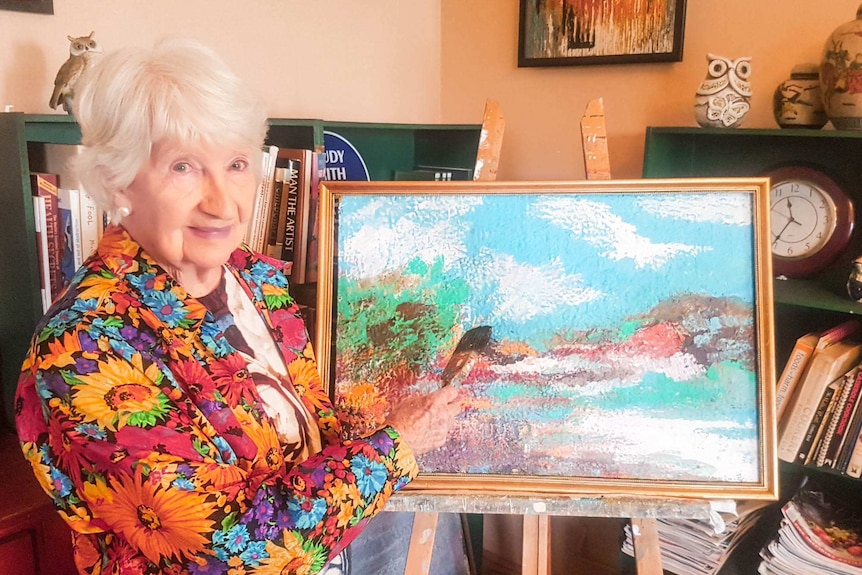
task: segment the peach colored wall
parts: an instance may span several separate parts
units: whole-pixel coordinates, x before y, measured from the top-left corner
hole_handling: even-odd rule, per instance
[[[475,122],[476,101],[491,97],[498,100],[507,124],[497,179],[584,179],[579,122],[589,99],[603,97],[609,141],[612,174],[618,178],[641,177],[644,133],[646,126],[697,126],[693,113],[693,95],[706,72],[706,53],[711,52],[733,58],[752,56],[753,106],[742,127],[777,128],[772,115],[772,93],[796,63],[819,62],[826,39],[835,27],[854,18],[860,0],[828,0],[821,3],[801,0],[688,0],[683,61],[677,63],[529,68],[517,68],[518,0],[442,0],[442,114],[445,122]]]
[[[270,116],[343,120],[418,122],[440,121],[440,0],[418,2],[313,0],[54,0],[55,15],[0,11],[0,112],[6,104],[13,104],[16,112],[51,113],[48,103],[56,72],[68,55],[67,35],[87,35],[92,29],[106,52],[127,45],[148,45],[164,35],[181,35],[196,38],[211,44],[248,83],[270,103]]]

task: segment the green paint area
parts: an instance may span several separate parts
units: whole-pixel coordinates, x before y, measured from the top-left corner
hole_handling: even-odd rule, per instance
[[[339,279],[338,284],[337,352],[343,360],[341,377],[354,381],[376,381],[385,376],[405,370],[417,375],[428,368],[440,354],[453,347],[453,340],[459,333],[457,326],[461,307],[469,295],[469,289],[465,281],[445,276],[442,257],[429,264],[415,257],[401,272],[361,282]]]
[[[756,420],[757,388],[755,374],[743,368],[736,362],[721,362],[710,367],[703,376],[687,381],[676,381],[660,373],[647,373],[639,385],[611,390],[607,393],[591,398],[585,398],[585,402],[605,410],[624,409],[636,409],[666,418],[749,421]]]

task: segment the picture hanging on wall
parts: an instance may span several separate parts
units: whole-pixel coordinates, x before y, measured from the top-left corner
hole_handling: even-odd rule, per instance
[[[616,0],[612,2],[605,0],[520,0],[518,67],[660,62],[682,60],[686,0],[655,0],[647,3],[637,0]]]
[[[29,12],[48,14],[54,14],[53,4],[53,0],[0,0],[0,10],[5,10]]]
[[[432,491],[484,493],[580,493],[770,499],[777,495],[774,425],[772,286],[768,226],[768,179],[713,179],[552,182],[324,182],[321,187],[319,317],[317,336],[320,372],[350,435],[362,435],[378,428],[398,402],[449,385],[460,387],[462,411],[445,446],[419,456],[420,474],[412,488]]]

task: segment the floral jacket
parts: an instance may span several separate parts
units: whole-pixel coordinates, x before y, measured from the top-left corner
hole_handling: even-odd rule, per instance
[[[87,574],[315,574],[356,536],[369,518],[379,511],[389,496],[412,479],[417,471],[414,455],[393,429],[386,427],[361,440],[342,440],[340,425],[320,381],[305,326],[289,293],[281,263],[243,248],[234,251],[227,265],[269,326],[292,379],[293,389],[315,419],[323,439],[323,451],[301,462],[287,460],[241,355],[229,345],[212,315],[141,249],[121,227],[111,227],[71,284],[37,327],[18,387],[16,402],[17,428],[23,451],[41,484],[72,529],[78,569]]]

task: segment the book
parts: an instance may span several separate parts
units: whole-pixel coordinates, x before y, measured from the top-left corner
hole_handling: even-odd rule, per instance
[[[320,215],[319,209],[320,201],[320,183],[325,180],[326,168],[326,153],[314,151],[313,156],[317,168],[316,173],[312,171],[312,177],[308,215],[309,228],[307,234],[306,275],[305,282],[318,282],[318,254]]]
[[[833,417],[835,428],[828,445],[824,447],[823,464],[818,464],[836,469],[838,458],[847,438],[850,422],[857,403],[862,385],[862,371],[857,368],[851,384],[845,384],[844,396],[839,404]]]
[[[858,478],[862,477],[862,433],[857,435],[857,436],[851,452],[850,453],[844,473],[851,477]]]
[[[844,443],[841,448],[835,468],[838,471],[855,477],[859,477],[859,472],[862,471],[862,390],[853,410]],[[850,467],[856,447],[859,446],[860,452],[852,474]]]
[[[787,399],[792,396],[798,382],[801,378],[820,337],[818,333],[810,332],[798,338],[784,367],[777,381],[776,392],[776,417],[779,422],[787,404]]]
[[[97,206],[95,200],[83,189],[79,189],[79,223],[81,242],[82,258],[86,259],[96,250],[104,228],[104,218],[102,212]]]
[[[811,463],[819,467],[825,466],[824,465],[829,445],[834,437],[841,411],[848,398],[857,376],[858,368],[854,368],[843,377],[838,388],[837,388],[822,422],[820,436],[817,443],[815,456],[811,459]]]
[[[778,458],[788,462],[797,461],[803,441],[813,419],[821,398],[829,385],[856,365],[862,355],[862,344],[854,340],[846,339],[831,344],[814,352],[809,365],[797,386],[797,391],[788,405],[784,420],[779,427]]]
[[[843,378],[829,384],[822,394],[796,456],[796,462],[802,464],[810,464],[814,459],[819,445],[819,441],[823,434],[837,398],[840,394],[840,389],[843,382]]]
[[[271,257],[277,258],[281,258],[283,243],[283,237],[287,206],[287,202],[284,196],[285,192],[285,183],[286,173],[284,168],[276,167],[274,173],[274,182],[272,200],[272,206],[270,212],[269,230],[268,229],[265,253]]]
[[[850,319],[828,329],[822,332],[815,348],[822,349],[837,342],[845,339],[860,332],[862,325],[858,320]]]
[[[299,163],[293,160],[287,160],[285,168],[278,168],[284,171],[285,205],[285,219],[281,234],[281,253],[279,257],[284,261],[291,264],[287,271],[288,275],[292,275],[294,271],[294,261],[297,245],[297,226],[298,204],[300,197],[299,185],[300,169]]]
[[[58,190],[58,204],[60,220],[62,252],[61,269],[64,285],[68,284],[72,279],[76,271],[81,265],[83,260],[80,227],[80,201],[78,189],[60,188]]]
[[[45,201],[45,220],[43,230],[48,247],[48,266],[51,298],[56,297],[62,290],[64,284],[62,276],[61,261],[63,252],[59,210],[58,185],[58,174],[36,172],[31,174],[31,191],[34,196],[44,197]]]
[[[279,165],[285,166],[289,164],[297,169],[296,200],[296,213],[294,237],[294,245],[292,257],[282,257],[283,260],[291,262],[290,277],[292,283],[305,283],[306,279],[309,215],[313,183],[317,178],[316,170],[317,160],[313,151],[309,149],[299,148],[281,148],[278,152],[278,159]]]
[[[47,210],[45,197],[41,196],[32,196],[33,205],[35,230],[40,281],[40,293],[43,313],[47,312],[52,302],[52,296],[50,278],[50,272],[48,260],[49,248],[45,227],[47,218],[46,214]]]
[[[253,209],[247,227],[244,239],[245,243],[254,251],[260,252],[264,251],[270,213],[270,202],[275,184],[274,180],[275,162],[278,151],[278,147],[270,145],[265,145],[262,150],[261,163],[262,161],[261,171],[262,175],[259,188],[255,198]]]

